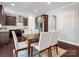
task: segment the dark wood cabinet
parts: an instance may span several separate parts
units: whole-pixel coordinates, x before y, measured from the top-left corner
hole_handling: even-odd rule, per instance
[[[0,24],[4,25],[5,23],[4,16],[1,16],[0,14]]]
[[[4,13],[4,10],[2,5],[0,5],[0,24],[4,25],[5,24],[5,20],[4,15],[5,17]]]
[[[23,24],[24,26],[28,26],[28,18],[23,18]]]
[[[9,16],[5,15],[5,25],[16,25],[16,17],[12,16]]]
[[[35,17],[35,27],[37,30],[38,26],[38,17]]]
[[[5,25],[16,25],[16,17],[12,16],[9,16],[5,15]]]
[[[0,17],[2,14],[3,10],[3,6],[1,4],[0,6]]]
[[[48,32],[48,15],[41,15],[42,18],[43,16],[44,22],[44,32]]]

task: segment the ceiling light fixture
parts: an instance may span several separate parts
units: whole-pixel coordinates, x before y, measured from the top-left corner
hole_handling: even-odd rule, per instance
[[[49,5],[51,2],[48,2]]]
[[[13,4],[12,2],[11,6],[15,6],[14,2]]]
[[[36,9],[35,12],[38,12]]]

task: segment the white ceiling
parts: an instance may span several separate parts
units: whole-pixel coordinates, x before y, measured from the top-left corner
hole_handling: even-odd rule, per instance
[[[47,12],[52,11],[56,9],[60,8],[72,3],[73,2],[51,2],[51,4],[47,4],[47,2],[0,2],[0,4],[2,4],[6,12],[11,13],[15,13],[19,15],[26,15],[27,16],[32,15],[36,16],[47,13]],[[14,3],[16,5],[14,7],[10,5],[12,4],[10,3]],[[34,10],[38,10],[39,11],[35,13]]]

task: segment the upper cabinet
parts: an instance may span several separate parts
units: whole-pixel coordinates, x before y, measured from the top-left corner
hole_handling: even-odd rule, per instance
[[[38,28],[40,32],[43,31],[44,32],[48,32],[48,15],[42,14],[44,15],[39,16],[35,18],[35,28],[37,29]]]
[[[2,5],[0,5],[0,24],[4,25],[5,23],[5,16],[4,18],[5,14],[4,16],[4,10]]]
[[[23,18],[23,26],[28,26],[28,18]]]
[[[48,32],[48,15],[43,14],[43,15],[40,16],[43,18],[44,22],[44,32]]]
[[[3,7],[4,6],[0,5],[0,17],[3,13]]]
[[[9,16],[5,15],[5,25],[16,25],[16,17],[14,16]]]

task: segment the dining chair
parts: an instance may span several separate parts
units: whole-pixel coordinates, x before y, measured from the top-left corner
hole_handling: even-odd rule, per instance
[[[27,41],[19,42],[18,43],[17,37],[14,31],[12,31],[13,39],[14,40],[15,52],[16,56],[18,56],[18,51],[21,51],[27,49],[29,47],[27,46],[28,42]]]
[[[35,43],[32,44],[32,51],[31,49],[32,53],[31,51],[33,57],[33,47],[39,51],[39,56],[41,56],[41,52],[46,51],[44,50],[48,50],[48,54],[49,52],[49,46],[51,35],[51,33],[49,32],[41,32],[40,35],[39,42]]]
[[[58,53],[58,47],[57,49],[58,45],[57,47],[58,44],[57,43],[59,35],[60,34],[56,31],[52,32],[51,31],[51,35],[50,44],[50,48],[51,50],[53,46],[55,50],[56,48],[57,55]],[[52,51],[51,52],[52,54]]]

